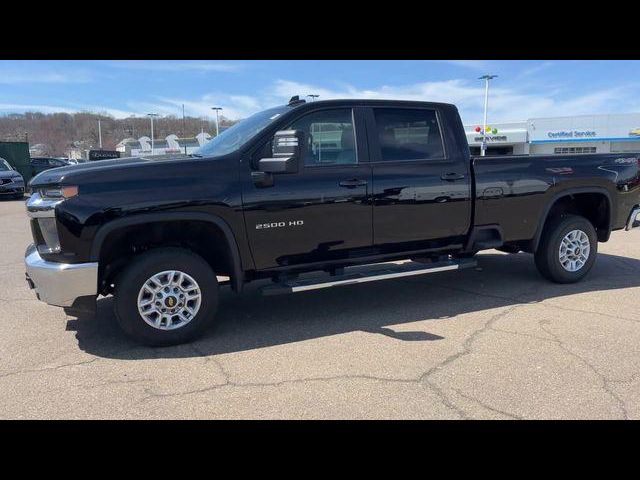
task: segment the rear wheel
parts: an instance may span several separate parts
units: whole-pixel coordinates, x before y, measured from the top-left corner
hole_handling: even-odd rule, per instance
[[[597,235],[594,227],[586,218],[575,215],[567,215],[552,220],[545,226],[539,246],[535,254],[535,262],[539,271],[545,278],[558,283],[572,283],[581,280],[590,270],[594,264],[597,253]]]
[[[212,322],[217,309],[218,297],[218,285],[216,276],[204,259],[190,251],[178,248],[162,248],[145,253],[136,258],[122,273],[116,280],[114,310],[120,326],[130,337],[141,343],[154,346],[173,345],[189,341],[201,334]]]

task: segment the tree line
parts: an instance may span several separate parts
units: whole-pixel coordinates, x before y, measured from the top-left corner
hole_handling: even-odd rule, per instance
[[[104,114],[90,112],[68,113],[53,113],[28,112],[7,114],[0,117],[0,141],[27,141],[31,146],[42,143],[46,155],[57,156],[66,156],[71,148],[90,149],[99,148],[98,119],[101,127],[103,149],[111,150],[124,138],[138,138],[142,136],[150,136],[150,118],[142,116],[120,119]],[[156,139],[164,138],[170,134],[175,134],[182,138],[194,137],[203,130],[215,136],[215,120],[192,117],[163,116],[154,118],[154,135]],[[220,128],[224,129],[235,122],[220,116]]]

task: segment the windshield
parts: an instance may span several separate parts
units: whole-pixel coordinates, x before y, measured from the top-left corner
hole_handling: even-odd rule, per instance
[[[224,131],[203,146],[196,150],[195,155],[209,157],[226,155],[238,149],[265,128],[287,110],[287,106],[281,106],[259,112],[243,120]]]
[[[2,158],[0,158],[0,171],[8,171],[13,170],[6,160],[5,160]]]

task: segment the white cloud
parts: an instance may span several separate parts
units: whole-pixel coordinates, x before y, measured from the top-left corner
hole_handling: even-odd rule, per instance
[[[222,116],[232,119],[240,119],[266,108],[286,103],[293,95],[319,94],[321,100],[344,98],[391,99],[453,103],[459,108],[463,120],[466,124],[481,122],[485,87],[480,81],[454,79],[442,81],[424,82],[405,85],[382,85],[376,88],[360,89],[347,83],[334,86],[318,83],[303,83],[285,79],[280,79],[251,95],[247,95],[225,92],[212,92],[194,97],[154,97],[146,101],[129,101],[123,109],[94,105],[36,105],[0,104],[0,112],[42,111],[46,113],[59,111],[66,112],[84,111],[105,112],[117,118],[124,118],[132,115],[143,116],[150,112],[181,117],[183,103],[187,115],[212,119],[216,116],[211,107],[223,107]],[[576,94],[567,88],[548,88],[543,84],[527,84],[505,85],[498,79],[492,83],[489,104],[489,121],[494,123],[526,120],[530,118],[604,113],[629,112],[640,109],[640,85],[632,83],[607,89],[602,89],[583,94]]]
[[[457,66],[477,70],[486,70],[489,66],[489,62],[484,60],[443,60],[443,62],[451,64]]]
[[[581,95],[572,95],[568,92],[557,89],[546,91],[522,91],[515,87],[501,86],[494,83],[491,88],[489,105],[490,117],[492,122],[502,122],[524,120],[535,117],[625,112],[637,102],[639,85],[628,85],[600,90]],[[270,90],[281,104],[294,94],[319,93],[322,99],[348,98],[393,99],[452,103],[458,106],[464,121],[470,123],[479,121],[482,117],[484,89],[481,83],[464,80],[451,80],[419,83],[401,86],[382,86],[376,89],[358,89],[349,85],[337,90],[279,79]]]
[[[527,77],[548,69],[554,66],[554,62],[547,61],[523,70],[519,75],[520,78]]]
[[[117,68],[137,70],[159,71],[168,72],[183,72],[187,71],[206,72],[235,72],[244,68],[244,64],[236,64],[220,62],[194,61],[159,61],[151,60],[147,61],[131,60],[122,60],[120,61],[108,62],[109,66]]]
[[[137,114],[132,111],[110,108],[101,106],[85,105],[75,105],[67,106],[53,105],[0,103],[0,114],[32,112],[49,113],[68,113],[70,114],[82,112],[88,112],[109,115],[115,118],[126,118]]]
[[[29,83],[48,83],[57,84],[80,83],[87,83],[91,81],[91,77],[83,72],[64,73],[52,72],[39,72],[35,71],[28,73],[4,71],[0,71],[0,84],[11,85],[19,85]]]
[[[73,113],[77,111],[77,109],[71,109],[66,107],[49,105],[25,104],[20,104],[0,103],[0,113],[17,113],[30,112],[53,113]]]
[[[215,114],[211,107],[222,107],[221,115],[234,120],[246,117],[269,106],[283,102],[279,101],[275,103],[264,102],[264,98],[241,95],[218,93],[210,93],[195,99],[164,97],[156,97],[156,101],[140,102],[128,102],[127,107],[143,114],[150,112],[158,113],[162,115],[173,115],[178,117],[182,115],[182,104],[185,108],[185,114],[189,116],[213,118]]]
[[[183,103],[188,115],[213,118],[212,106],[223,107],[222,116],[233,119],[244,118],[262,109],[285,103],[295,94],[302,98],[311,93],[320,95],[321,100],[348,98],[379,99],[390,99],[452,103],[459,107],[464,123],[479,122],[482,117],[484,90],[482,83],[465,80],[453,80],[425,82],[399,86],[383,85],[374,89],[359,89],[350,85],[342,85],[338,88],[332,88],[318,84],[302,83],[280,78],[263,91],[256,92],[256,96],[228,94],[222,92],[210,93],[197,98],[178,98],[158,97],[156,102],[129,103],[128,107],[141,113],[154,112],[164,115],[181,115]],[[501,86],[494,83],[491,89],[489,107],[490,122],[520,121],[535,117],[623,112],[636,102],[638,86],[633,85],[595,91],[588,94],[571,96],[568,92],[558,89],[540,92],[522,91],[517,88]]]

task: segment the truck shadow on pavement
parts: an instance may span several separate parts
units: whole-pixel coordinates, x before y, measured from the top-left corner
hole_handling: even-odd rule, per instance
[[[150,358],[178,358],[215,355],[264,348],[358,331],[387,337],[404,342],[423,342],[438,341],[445,338],[427,331],[430,321],[446,319],[452,322],[465,322],[464,314],[525,303],[536,303],[582,293],[622,289],[640,286],[640,260],[600,253],[593,269],[584,281],[568,285],[554,284],[543,279],[535,268],[532,256],[524,253],[513,255],[487,253],[478,256],[479,268],[392,280],[280,296],[262,297],[257,288],[265,283],[249,284],[242,294],[236,295],[226,287],[221,290],[219,311],[213,327],[201,338],[190,344],[173,347],[153,348],[138,346],[121,332],[112,313],[112,297],[98,300],[98,311],[95,317],[68,319],[67,330],[75,331],[80,348],[88,353],[101,357],[131,360]]]

